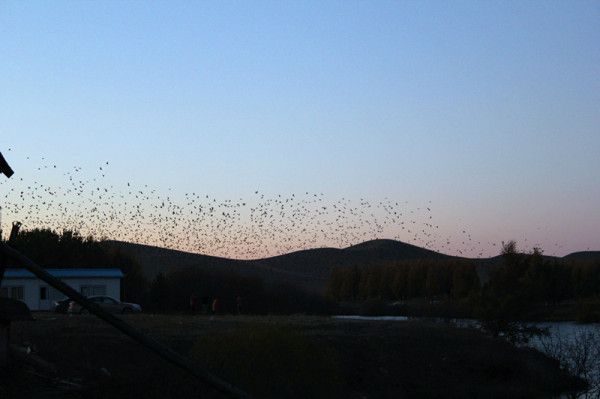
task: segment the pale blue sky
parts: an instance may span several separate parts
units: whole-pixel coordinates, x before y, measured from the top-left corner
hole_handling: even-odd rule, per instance
[[[406,199],[417,205],[433,201],[437,221],[449,234],[465,225],[483,242],[528,238],[547,248],[560,243],[562,253],[600,247],[600,2],[594,1],[351,2],[0,2],[0,150],[12,158],[15,171],[33,180],[36,174],[23,156],[42,157],[65,168],[80,164],[91,168],[110,160],[112,185],[132,181],[163,189],[204,192],[225,198],[243,197],[257,189],[267,193],[322,192],[331,197]],[[482,251],[490,253],[497,250],[482,244]]]

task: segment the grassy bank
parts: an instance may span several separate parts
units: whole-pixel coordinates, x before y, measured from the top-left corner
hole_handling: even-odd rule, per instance
[[[557,363],[535,351],[515,348],[502,341],[488,338],[476,332],[420,322],[362,322],[307,316],[272,317],[228,316],[218,317],[144,314],[128,316],[127,320],[147,332],[259,397],[333,397],[356,398],[447,397],[551,397],[578,384],[560,371]],[[156,357],[108,326],[90,316],[68,317],[60,315],[39,314],[39,321],[15,324],[12,332],[14,340],[30,344],[39,355],[57,365],[61,374],[81,383],[86,389],[79,397],[103,398],[116,397],[175,398],[196,396],[215,397],[219,395]],[[35,392],[27,392],[27,386],[16,387],[5,381],[4,389],[14,397],[35,397]]]

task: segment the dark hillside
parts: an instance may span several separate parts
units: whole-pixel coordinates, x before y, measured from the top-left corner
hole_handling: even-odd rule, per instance
[[[583,251],[581,252],[576,252],[566,255],[563,259],[571,261],[571,260],[582,261],[600,261],[600,251]]]
[[[298,251],[274,257],[255,260],[239,260],[217,257],[139,244],[116,241],[107,241],[104,245],[113,250],[118,250],[136,260],[142,267],[145,277],[151,281],[160,272],[166,273],[170,271],[192,267],[207,271],[216,270],[223,272],[231,272],[245,276],[258,277],[268,284],[290,284],[311,292],[323,293],[332,270],[337,267],[364,266],[382,261],[433,258],[451,258],[451,257],[408,244],[390,240],[374,240],[344,249],[328,248],[321,248]]]
[[[258,277],[270,284],[290,284],[312,292],[323,293],[328,279],[335,267],[366,266],[386,261],[399,261],[419,259],[452,259],[453,257],[394,240],[372,240],[343,249],[331,248],[320,248],[303,250],[268,258],[253,260],[238,260],[197,254],[145,245],[115,241],[105,242],[109,248],[116,249],[135,259],[142,267],[146,278],[151,280],[160,272],[166,272],[179,269],[194,267],[204,270],[216,270],[235,273],[246,276]]]
[[[385,261],[401,261],[419,259],[449,259],[453,257],[394,240],[372,240],[343,249],[329,248],[309,249],[278,256],[254,261],[255,264],[277,269],[298,272],[318,278],[329,278],[333,268],[355,266],[365,266]]]
[[[334,248],[319,248],[299,251],[274,257],[261,259],[253,261],[254,264],[271,269],[276,269],[299,273],[316,278],[328,278],[333,267],[342,266],[346,263],[346,258],[343,250]]]
[[[110,249],[119,250],[136,259],[143,267],[143,271],[146,277],[150,279],[154,278],[159,272],[166,272],[175,269],[193,267],[199,267],[205,269],[219,268],[221,270],[228,270],[232,268],[239,270],[242,262],[231,259],[216,257],[147,245],[116,241],[106,241],[104,244]]]
[[[192,267],[207,271],[216,270],[252,277],[258,277],[268,284],[289,284],[315,293],[324,293],[327,282],[333,269],[353,266],[364,267],[389,262],[398,262],[429,259],[440,260],[461,260],[474,262],[481,282],[488,281],[490,272],[502,264],[502,256],[497,256],[490,258],[475,259],[459,258],[398,241],[392,240],[380,239],[365,242],[342,249],[334,248],[320,248],[303,250],[273,257],[253,260],[239,260],[210,256],[151,246],[117,241],[106,241],[105,245],[132,257],[140,264],[147,279],[151,280],[160,272],[166,273],[170,271]],[[567,260],[600,260],[600,251],[573,253],[561,259]],[[549,260],[561,258],[545,257]]]
[[[229,272],[248,277],[258,277],[267,284],[277,285],[282,284],[289,284],[313,292],[322,292],[326,283],[326,278],[320,278],[312,274],[304,273],[302,268],[296,270],[292,267],[281,267],[280,262],[274,265],[264,264],[259,261],[230,259],[199,254],[139,244],[116,241],[108,241],[104,243],[111,249],[118,250],[135,259],[142,267],[145,277],[150,281],[154,279],[159,272],[165,273],[190,268],[198,268],[203,271],[210,271]]]
[[[446,259],[453,258],[453,256],[447,255],[410,244],[394,240],[384,239],[377,239],[368,241],[348,247],[344,251],[348,253],[359,254],[363,256],[368,256],[377,257],[378,259],[393,260],[404,259],[402,260],[417,259]]]

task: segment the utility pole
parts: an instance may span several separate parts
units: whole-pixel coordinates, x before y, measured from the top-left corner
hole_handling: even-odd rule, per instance
[[[7,162],[0,151],[0,174],[4,174],[9,179],[14,173],[12,169]],[[6,266],[6,256],[4,253],[0,253],[0,284],[3,278]],[[2,231],[2,208],[0,205],[0,246],[3,242]]]
[[[0,151],[0,174],[4,174],[9,179],[14,173],[12,169],[7,162]],[[2,252],[0,255],[0,284],[3,278],[6,266],[6,255]],[[0,245],[4,244],[3,243],[2,230],[2,208],[0,205]]]
[[[1,152],[0,153],[0,174],[4,174],[9,178],[12,176],[14,172],[13,171],[6,161]]]
[[[12,169],[7,162],[3,156],[1,152],[0,153],[0,174],[2,174],[6,175],[6,177],[10,178],[13,174],[14,173]],[[2,240],[2,206],[0,206],[0,243]]]
[[[8,164],[0,151],[0,174],[5,174],[9,179],[13,174],[14,173],[12,169]],[[0,206],[0,243],[2,240],[2,206]]]

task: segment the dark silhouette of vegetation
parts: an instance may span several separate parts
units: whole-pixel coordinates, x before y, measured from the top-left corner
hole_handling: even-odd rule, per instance
[[[585,393],[577,392],[566,396],[569,398],[596,398],[600,397],[600,331],[588,330],[588,331],[583,330],[566,335],[556,334],[550,334],[539,341],[544,353],[550,356],[558,361],[562,369],[566,371],[571,375],[587,382],[588,385]]]
[[[577,301],[584,304],[593,303],[592,299],[600,294],[600,263],[551,260],[544,257],[541,249],[536,248],[530,253],[520,253],[514,240],[503,244],[502,256],[503,262],[491,275],[490,279],[482,288],[474,303],[477,316],[481,320],[483,328],[493,335],[502,335],[515,342],[528,340],[532,335],[540,333],[536,329],[519,322],[528,318],[531,308],[541,305],[547,307],[565,301]],[[581,321],[592,321],[594,316],[591,308],[584,307],[582,313],[573,315]]]
[[[577,311],[571,316],[586,322],[598,320],[600,316],[596,304],[600,302],[600,262],[577,259],[561,259],[545,257],[540,249],[536,248],[530,253],[518,252],[515,241],[509,241],[503,245],[501,260],[497,265],[489,265],[489,279],[483,283],[478,278],[476,261],[465,259],[430,259],[399,262],[393,261],[363,267],[359,265],[334,269],[327,287],[327,295],[337,301],[406,301],[422,298],[433,304],[441,302],[458,302],[469,306],[471,315],[479,318],[491,334],[497,335],[514,329],[515,322],[528,318],[534,306],[551,307],[563,303],[577,303]]]
[[[19,250],[35,262],[48,268],[69,268],[73,267],[84,268],[112,267],[112,260],[111,255],[102,247],[101,242],[96,240],[92,237],[82,237],[77,232],[66,230],[61,233],[48,229],[36,229],[21,231],[15,237],[10,240],[10,245]]]
[[[238,385],[243,387],[257,397],[266,398],[313,398],[317,397],[338,398],[346,397],[339,392],[344,388],[341,368],[337,355],[331,348],[318,344],[302,333],[289,327],[256,324],[241,327],[231,331],[201,337],[194,345],[191,351],[192,356],[209,365],[212,370]]]
[[[474,265],[461,260],[439,260],[431,259],[425,260],[398,262],[391,262],[364,268],[358,266],[334,269],[328,285],[327,294],[333,299],[340,301],[365,300],[369,299],[404,300],[415,298],[446,299],[463,299],[468,297],[471,293],[480,289],[479,279]]]
[[[216,270],[208,271],[197,268],[190,267],[181,269],[177,269],[167,274],[159,273],[152,283],[146,303],[148,309],[158,311],[186,311],[190,309],[189,301],[191,295],[195,294],[198,298],[218,298],[223,313],[237,313],[238,307],[238,297],[243,301],[243,312],[254,314],[291,314],[295,313],[324,314],[331,313],[334,308],[334,304],[322,297],[310,294],[291,285],[265,285],[260,278],[242,276],[233,272]]]
[[[170,302],[172,293],[175,291],[171,289],[170,283],[161,271],[152,282],[149,289],[148,296],[145,300],[146,309],[158,311],[165,311],[169,309],[171,304]]]
[[[68,230],[59,233],[49,229],[34,229],[21,231],[11,239],[10,244],[35,262],[47,268],[120,268],[124,274],[121,286],[122,300],[139,303],[146,297],[147,283],[143,276],[140,266],[135,260],[118,250],[107,249],[103,242],[92,237],[83,237],[76,232]],[[18,265],[9,263],[9,267],[19,267]]]

